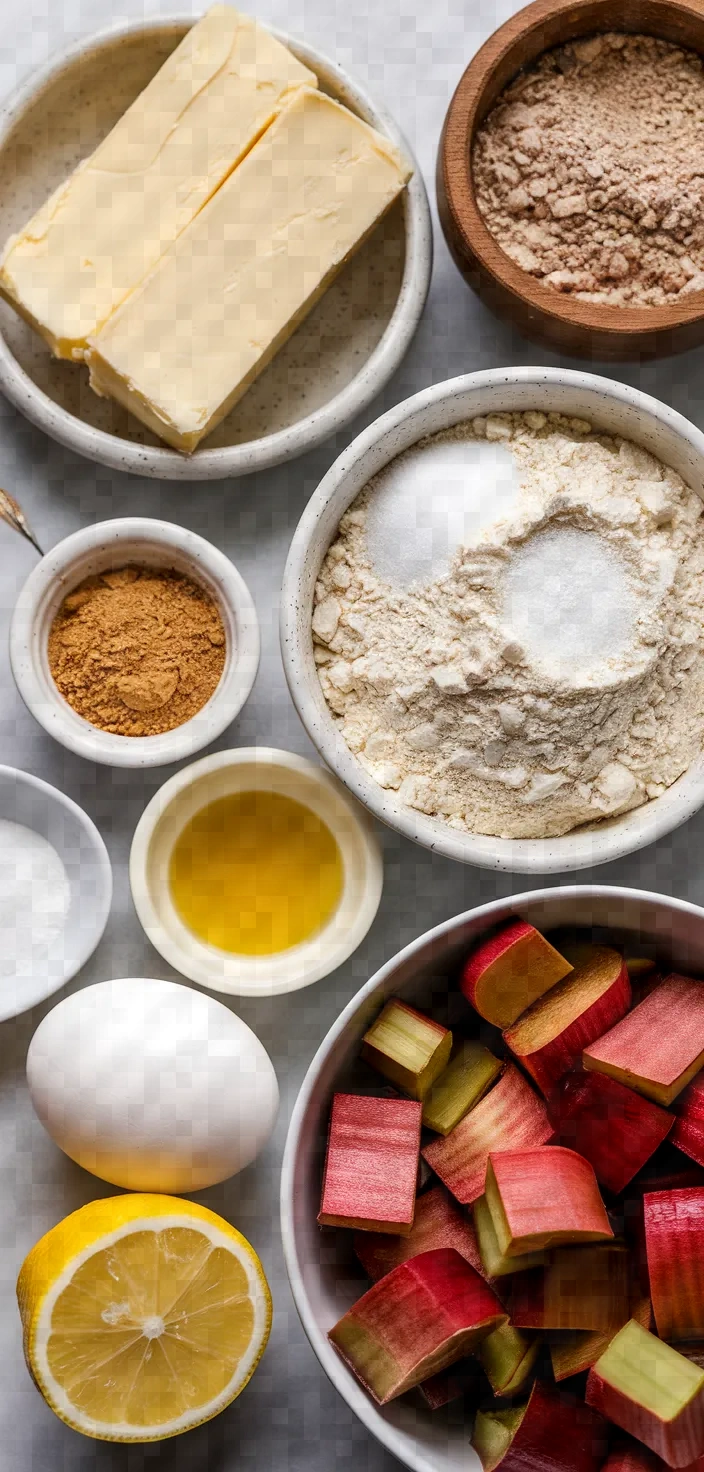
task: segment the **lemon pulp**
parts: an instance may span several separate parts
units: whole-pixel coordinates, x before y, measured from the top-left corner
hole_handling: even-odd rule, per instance
[[[264,955],[284,951],[310,938],[330,920],[341,899],[344,869],[338,844],[326,824],[306,806],[278,792],[258,790],[235,793],[214,801],[195,814],[178,837],[171,855],[169,880],[174,905],[188,928],[206,943],[229,953]]]

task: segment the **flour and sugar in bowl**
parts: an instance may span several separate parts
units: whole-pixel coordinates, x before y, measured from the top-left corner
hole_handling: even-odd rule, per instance
[[[345,512],[317,577],[312,624],[315,662],[322,690],[341,737],[371,779],[404,806],[459,831],[514,839],[555,837],[624,813],[658,798],[686,771],[701,751],[704,698],[704,527],[701,500],[676,471],[633,442],[566,413],[532,411],[486,414],[419,441],[374,477]]]

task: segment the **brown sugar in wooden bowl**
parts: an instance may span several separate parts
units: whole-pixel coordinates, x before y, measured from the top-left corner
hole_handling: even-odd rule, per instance
[[[638,307],[593,303],[566,296],[535,279],[511,260],[488,229],[477,206],[472,177],[471,154],[475,133],[506,86],[545,51],[579,38],[611,30],[650,35],[704,55],[704,5],[701,0],[571,0],[535,0],[498,29],[476,54],[461,78],[447,112],[437,159],[437,190],[440,219],[451,254],[466,280],[492,310],[513,322],[523,334],[560,351],[594,359],[640,359],[681,352],[704,343],[704,292],[692,293],[683,303]]]

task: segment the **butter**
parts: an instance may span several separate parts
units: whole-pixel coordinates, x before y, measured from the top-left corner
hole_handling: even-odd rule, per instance
[[[223,419],[322,294],[334,276],[401,192],[411,172],[392,144],[341,105],[321,93],[304,87],[292,98],[263,137],[148,276],[91,341],[87,355],[93,388],[100,394],[114,397],[171,446],[189,453]]]
[[[46,340],[59,358],[82,358],[87,341],[183,231],[270,124],[286,98],[300,85],[318,86],[316,77],[267,31],[227,5],[216,5],[196,23],[96,151],[60,186],[22,231],[8,242],[0,264],[0,292]]]

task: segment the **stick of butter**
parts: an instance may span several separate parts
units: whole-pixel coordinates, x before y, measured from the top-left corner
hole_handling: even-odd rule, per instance
[[[148,276],[88,345],[91,386],[100,394],[115,398],[170,445],[189,453],[224,418],[323,293],[337,271],[363,241],[406,184],[411,172],[391,143],[341,105],[322,93],[303,88],[293,97],[264,136]]]
[[[82,358],[89,335],[94,334],[190,222],[272,122],[284,100],[302,83],[316,88],[318,79],[266,30],[227,5],[216,5],[192,28],[96,151],[62,184],[20,233],[9,240],[0,263],[0,292],[45,339],[59,358]]]

